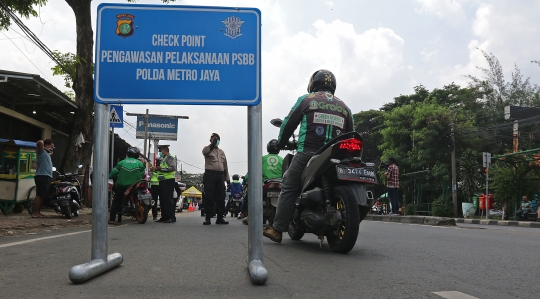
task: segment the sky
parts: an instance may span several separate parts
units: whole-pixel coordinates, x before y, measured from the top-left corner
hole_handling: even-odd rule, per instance
[[[379,108],[401,94],[412,94],[415,86],[422,84],[430,90],[440,88],[453,82],[464,87],[469,83],[466,75],[482,76],[477,67],[488,67],[480,49],[496,56],[503,67],[505,78],[509,80],[515,64],[532,83],[540,84],[540,67],[530,61],[540,59],[540,19],[537,14],[540,9],[540,0],[507,1],[503,0],[342,0],[329,1],[315,0],[264,0],[258,1],[236,0],[183,0],[169,5],[184,5],[242,7],[256,7],[262,12],[262,129],[263,155],[270,139],[276,138],[280,130],[269,123],[272,118],[285,118],[299,96],[305,94],[309,78],[317,69],[327,69],[333,72],[337,79],[336,95],[344,101],[354,113]],[[124,112],[158,114],[190,116],[187,120],[178,120],[178,141],[160,141],[171,146],[170,152],[177,156],[182,169],[190,173],[202,173],[204,168],[204,159],[201,152],[214,131],[221,136],[220,147],[226,152],[230,174],[247,172],[247,107],[176,105],[124,105]],[[52,75],[53,62],[34,45],[21,37],[19,28],[12,24],[11,30],[0,32],[0,69],[40,75],[64,92],[63,78]],[[75,19],[71,8],[62,0],[50,0],[47,5],[39,9],[40,18],[23,19],[25,23],[50,49],[75,53],[76,45]],[[142,149],[144,141],[136,138],[134,129],[125,128],[114,131],[129,143]],[[92,19],[95,36],[96,8],[101,3],[128,3],[124,0],[94,1],[92,3]],[[139,4],[163,4],[160,0],[139,0]],[[136,117],[123,115],[125,121],[136,124]]]

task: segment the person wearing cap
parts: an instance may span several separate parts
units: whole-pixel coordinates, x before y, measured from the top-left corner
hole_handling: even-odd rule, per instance
[[[217,214],[216,224],[226,224],[230,223],[224,220],[225,206],[225,186],[224,181],[226,181],[229,188],[230,182],[226,157],[224,151],[218,147],[220,142],[220,136],[216,133],[212,133],[210,140],[210,144],[203,148],[202,153],[205,159],[205,171],[203,176],[204,192],[205,220],[204,225],[209,225],[211,224],[210,220],[212,216]]]
[[[174,157],[169,153],[169,145],[159,145],[158,148],[160,155],[163,159],[161,163],[151,170],[157,171],[159,186],[159,195],[161,210],[161,218],[155,222],[172,223],[176,222],[175,209],[173,201],[173,197],[175,184],[176,162]]]
[[[157,203],[159,195],[160,190],[159,187],[158,172],[159,171],[155,170],[151,172],[150,180],[151,186],[151,192],[152,198],[154,202],[152,206],[152,212],[153,220],[156,221],[158,220]],[[156,160],[155,165],[159,165],[162,161],[163,160],[162,158],[158,156],[155,160]]]

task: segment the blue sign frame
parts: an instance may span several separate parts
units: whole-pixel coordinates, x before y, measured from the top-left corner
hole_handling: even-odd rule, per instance
[[[96,102],[104,104],[172,104],[197,105],[228,105],[251,106],[257,105],[261,100],[261,12],[255,8],[247,8],[127,4],[99,4],[97,13],[94,98]]]

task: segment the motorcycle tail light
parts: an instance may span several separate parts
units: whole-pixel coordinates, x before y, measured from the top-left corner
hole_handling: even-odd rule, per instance
[[[340,141],[339,148],[340,149],[347,150],[348,152],[361,151],[362,149],[362,142],[359,140],[355,138],[352,138],[348,139]]]
[[[61,187],[59,188],[59,192],[63,193],[67,193],[71,191],[71,188],[68,186],[64,186],[66,187]]]

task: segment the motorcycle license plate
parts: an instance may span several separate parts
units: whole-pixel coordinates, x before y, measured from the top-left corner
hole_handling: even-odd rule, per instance
[[[340,165],[336,165],[336,168],[338,179],[343,180],[348,180],[353,181],[373,183],[377,183],[376,177],[376,173],[374,169],[370,168],[358,167],[360,168]]]
[[[280,192],[267,192],[267,197],[279,197]]]

